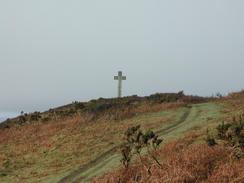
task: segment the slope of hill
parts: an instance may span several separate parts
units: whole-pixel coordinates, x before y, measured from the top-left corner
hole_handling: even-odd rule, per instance
[[[102,175],[113,168],[119,166],[119,161],[120,157],[118,148],[123,139],[124,131],[129,127],[140,124],[143,129],[154,129],[159,135],[168,140],[176,138],[191,130],[201,129],[208,125],[219,121],[222,117],[221,112],[223,104],[218,104],[215,102],[196,104],[194,103],[207,102],[209,99],[202,98],[198,97],[186,96],[182,93],[174,94],[158,94],[147,97],[138,97],[136,96],[119,99],[104,99],[94,100],[87,103],[83,103],[75,102],[72,104],[40,113],[27,114],[3,123],[0,128],[0,182],[85,182],[91,180],[94,176],[98,176]]]
[[[199,122],[203,128],[198,128],[188,129],[186,135],[181,135],[177,138],[163,145],[163,147],[155,152],[157,156],[158,161],[162,163],[160,167],[157,163],[150,162],[150,155],[146,155],[142,160],[138,160],[128,168],[120,168],[115,171],[114,170],[102,178],[91,181],[94,183],[101,183],[128,182],[132,183],[136,182],[145,183],[152,183],[156,182],[169,183],[174,182],[178,183],[185,182],[228,183],[231,182],[240,183],[244,183],[244,91],[240,92],[234,93],[225,98],[223,98],[217,102],[220,110],[217,110],[219,115],[216,116],[214,109],[210,107],[213,103],[206,108],[209,112],[203,110],[197,115],[198,117],[193,119],[193,124]],[[199,117],[199,116],[208,114],[208,116],[204,121],[204,117]],[[211,118],[214,116],[218,118]],[[177,129],[173,131],[176,133]]]
[[[219,118],[220,106],[213,104],[205,103],[203,104],[192,105],[191,107],[183,107],[173,111],[170,111],[170,113],[176,112],[177,116],[173,120],[171,123],[158,124],[159,127],[153,128],[158,136],[163,138],[165,141],[169,141],[170,139],[175,138],[179,136],[185,132],[193,128],[199,128],[205,125],[210,122],[209,117],[212,120]],[[71,182],[86,182],[90,180],[95,176],[99,176],[115,167],[118,167],[120,164],[121,154],[120,156],[119,146],[112,148],[107,151],[99,156],[94,160],[88,164],[84,165],[61,180],[60,183]],[[161,112],[160,116],[163,118],[168,115],[164,112]]]

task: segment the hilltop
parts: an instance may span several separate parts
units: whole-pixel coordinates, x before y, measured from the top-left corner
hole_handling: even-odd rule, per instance
[[[121,158],[120,147],[123,142],[125,131],[129,128],[138,125],[144,130],[152,129],[158,136],[164,140],[160,154],[165,154],[165,148],[176,153],[182,148],[186,150],[192,144],[206,144],[205,139],[207,129],[212,129],[214,134],[217,125],[224,120],[228,120],[244,111],[244,93],[235,93],[224,98],[219,99],[194,96],[187,96],[182,92],[177,93],[159,93],[145,97],[133,96],[116,99],[105,99],[101,98],[87,102],[76,102],[41,113],[37,112],[22,115],[14,119],[9,119],[0,125],[0,182],[48,182],[53,183],[60,182],[88,182],[97,177],[107,174],[106,176],[94,182],[115,182],[116,178],[120,177],[120,173],[123,169],[120,162]],[[130,170],[136,174],[130,174],[132,178],[141,173],[135,171],[132,166]],[[139,171],[143,171],[135,158],[135,165]],[[177,143],[177,146],[168,146],[173,143]],[[165,157],[163,155],[160,161],[164,161]],[[142,177],[141,182],[146,182]],[[238,171],[235,176],[239,176]],[[181,141],[177,141],[180,137]]]
[[[202,102],[207,100],[210,98],[206,98],[197,96],[186,96],[182,91],[178,93],[158,93],[148,96],[144,97],[140,97],[135,95],[121,98],[113,98],[109,99],[101,98],[87,102],[80,102],[76,101],[66,105],[51,109],[42,113],[37,111],[32,113],[25,113],[13,119],[8,119],[1,124],[0,123],[0,128],[9,128],[15,126],[21,126],[27,124],[33,123],[63,120],[68,118],[72,118],[76,116],[87,116],[87,120],[91,121],[99,118],[106,115],[107,119],[120,120],[127,117],[132,116],[140,112],[142,113],[145,111],[138,111],[144,106],[154,106],[155,104],[170,103],[176,102],[181,103],[189,102],[194,103]],[[114,112],[118,112],[118,109],[120,114]]]

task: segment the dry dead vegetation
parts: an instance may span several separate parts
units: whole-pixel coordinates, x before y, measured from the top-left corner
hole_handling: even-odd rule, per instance
[[[221,99],[220,103],[225,105],[225,119],[227,123],[221,123],[215,129],[211,129],[211,140],[210,142],[209,132],[205,136],[206,142],[202,141],[198,142],[197,139],[202,138],[202,133],[190,133],[183,138],[168,143],[159,150],[155,150],[155,153],[160,164],[150,161],[150,155],[147,155],[141,158],[129,166],[110,173],[99,179],[93,180],[93,183],[134,183],[138,182],[145,183],[183,183],[201,182],[212,183],[244,183],[244,120],[243,116],[244,108],[244,92],[240,92],[238,93],[234,93],[224,99]],[[150,172],[148,171],[150,167]]]
[[[151,174],[148,174],[148,170],[143,166],[139,163],[136,164],[127,169],[121,169],[114,173],[109,174],[99,180],[94,180],[93,183],[115,183],[122,182],[135,183],[133,182],[153,183],[158,182],[167,183],[198,182],[211,182],[215,183],[230,182],[242,183],[244,179],[243,175],[244,165],[244,160],[235,160],[230,156],[232,149],[228,147],[222,145],[211,147],[205,144],[193,144],[194,139],[188,139],[188,137],[181,140],[172,142],[168,144],[161,150],[157,152],[159,155],[159,159],[162,159],[162,167],[160,167],[156,164],[151,165]],[[147,155],[143,161],[144,164],[149,163]]]

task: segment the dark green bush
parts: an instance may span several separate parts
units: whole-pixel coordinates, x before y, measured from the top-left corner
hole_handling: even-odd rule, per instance
[[[227,137],[226,133],[228,130],[232,125],[228,123],[226,125],[223,121],[222,124],[221,124],[217,126],[218,136],[220,139],[226,139]]]
[[[226,123],[222,122],[222,124],[218,125],[217,128],[218,133],[218,137],[223,140],[227,140],[230,144],[234,146],[237,145],[241,147],[244,147],[244,120],[243,115],[240,115],[239,118],[239,120],[236,120],[236,116],[235,118],[234,116],[232,122],[224,124]]]
[[[39,112],[35,112],[31,114],[30,115],[30,121],[38,121],[41,117],[41,113]]]
[[[243,136],[239,139],[239,143],[240,147],[244,148],[244,137]]]
[[[148,96],[150,97],[145,97],[148,98],[146,99],[152,102],[160,103],[169,102],[175,102],[182,98],[183,96],[184,98],[184,92],[182,91],[178,93],[158,93]]]
[[[85,107],[84,103],[76,101],[74,102],[73,103],[75,110],[85,109],[83,108]]]
[[[206,140],[206,141],[209,146],[213,146],[217,145],[217,144],[214,138],[209,136],[208,136]]]
[[[208,145],[209,146],[213,146],[217,145],[217,143],[214,137],[209,134],[209,130],[207,128],[207,138],[205,140]]]
[[[140,157],[141,163],[145,166],[146,166],[143,161],[141,155],[141,151],[145,148],[147,148],[148,155],[152,158],[152,160],[158,164],[160,167],[161,165],[157,159],[153,152],[157,149],[162,142],[163,140],[158,138],[158,136],[151,130],[146,131],[148,132],[143,133],[140,129],[140,125],[129,128],[125,133],[125,141],[121,148],[122,159],[121,161],[123,165],[126,169],[128,168],[130,163],[133,156],[133,155],[137,155]],[[150,168],[148,168],[148,171],[150,171]]]

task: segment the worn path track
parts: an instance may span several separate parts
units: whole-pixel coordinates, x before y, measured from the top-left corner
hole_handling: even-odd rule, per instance
[[[101,169],[104,169],[109,168],[108,170],[113,168],[114,167],[109,165],[113,164],[114,159],[118,162],[119,154],[119,149],[119,145],[112,148],[105,152],[95,159],[87,164],[82,166],[67,176],[61,179],[58,183],[76,183],[87,182],[90,180],[95,176],[101,175]],[[181,116],[175,123],[160,130],[156,131],[156,134],[162,137],[165,136],[169,135],[175,131],[180,129],[182,126],[187,125],[190,120],[191,122],[197,118],[201,115],[201,109],[197,106],[193,105],[192,107],[185,108],[182,115]]]

